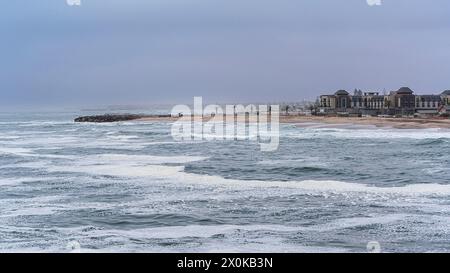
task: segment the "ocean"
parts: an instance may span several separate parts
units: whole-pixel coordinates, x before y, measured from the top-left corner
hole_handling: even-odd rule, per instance
[[[163,122],[126,122],[103,124],[73,123],[75,117],[91,113],[79,112],[3,113],[0,117],[0,252],[69,252],[75,248],[81,252],[367,252],[367,243],[377,244],[382,252],[450,252],[450,129],[396,129],[365,126],[309,124],[280,124],[280,148],[274,152],[261,152],[258,143],[249,140],[175,142],[170,135],[171,124]]]

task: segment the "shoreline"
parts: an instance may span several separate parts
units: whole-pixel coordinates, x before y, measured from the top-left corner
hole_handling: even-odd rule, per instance
[[[372,126],[384,128],[407,129],[422,129],[437,128],[450,129],[450,119],[436,118],[405,118],[383,117],[341,117],[319,116],[280,115],[279,120],[279,124],[294,124],[301,127],[311,123],[315,123],[329,125],[353,125]],[[110,115],[106,115],[78,117],[73,121],[78,122],[106,123],[126,121],[129,122],[174,122],[180,120],[188,121],[195,120],[202,120],[206,122],[211,120],[211,117],[190,116],[178,117],[173,117],[169,115],[142,115],[136,114],[114,115]],[[244,116],[238,115],[236,119],[237,122],[245,122],[246,120]],[[253,122],[258,121],[254,116],[248,121]],[[233,119],[233,116],[224,116],[224,120],[229,118]],[[266,118],[270,124],[270,115]]]
[[[298,123],[299,125],[310,122],[315,122],[324,124],[335,125],[339,124],[372,126],[384,128],[407,129],[424,129],[437,128],[450,129],[450,119],[426,118],[402,118],[380,117],[332,117],[310,116],[298,116],[292,117],[286,116],[282,118],[280,116],[280,123]]]
[[[308,123],[315,123],[331,125],[340,125],[344,124],[349,125],[359,125],[372,126],[384,128],[407,129],[424,129],[437,128],[450,129],[450,119],[441,119],[431,118],[427,119],[421,118],[398,118],[364,117],[332,117],[310,116],[280,116],[279,124],[296,124],[299,126],[304,126]],[[176,117],[143,117],[145,118],[135,119],[136,122],[160,121],[169,122],[175,122],[181,118]],[[244,121],[242,117],[237,119],[238,123]],[[212,118],[203,118],[204,121],[208,121]],[[185,121],[190,118],[185,117]]]

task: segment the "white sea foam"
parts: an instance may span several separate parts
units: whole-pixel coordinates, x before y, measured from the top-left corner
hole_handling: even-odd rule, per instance
[[[49,163],[32,164],[28,163],[18,164],[18,166],[41,168],[45,168],[51,172],[79,172],[100,175],[106,175],[135,178],[142,177],[155,178],[150,181],[164,181],[164,183],[173,183],[178,184],[182,183],[190,185],[224,187],[230,188],[245,189],[257,188],[266,189],[273,188],[286,189],[290,189],[303,192],[325,192],[346,194],[353,193],[392,194],[414,196],[426,196],[430,195],[445,196],[450,195],[450,185],[434,184],[414,184],[397,187],[377,187],[364,184],[330,180],[274,181],[227,179],[217,176],[194,174],[184,172],[184,166],[170,166],[156,165],[154,164],[177,163],[184,163],[206,159],[202,157],[169,157],[111,154],[113,155],[100,155],[81,158],[79,163],[71,161],[72,165],[56,165]]]
[[[282,159],[262,160],[255,163],[259,165],[282,166],[290,167],[288,166],[300,166],[297,164],[301,164],[301,166],[306,167],[304,166],[314,167],[325,167],[329,165],[318,157],[304,157],[306,158],[286,159]]]
[[[184,168],[181,166],[166,168],[156,165],[149,165],[145,167],[128,165],[123,166],[115,165],[96,165],[86,166],[81,165],[74,167],[58,166],[48,167],[48,171],[59,172],[79,172],[97,175],[117,176],[128,177],[132,178],[135,177],[155,177],[155,174],[158,174],[158,177],[165,176],[170,176],[180,171]]]
[[[228,253],[251,252],[294,252],[298,253],[337,252],[347,252],[346,248],[315,246],[308,246],[287,242],[282,234],[277,234],[276,226],[255,225],[253,226],[237,225],[215,226],[181,226],[158,228],[152,228],[132,230],[106,229],[100,229],[89,226],[73,228],[57,228],[57,235],[53,236],[54,240],[48,242],[48,248],[43,249],[27,245],[15,244],[14,248],[0,246],[2,252],[59,252],[64,251],[69,239],[80,243],[80,252],[84,253],[99,252],[141,252],[156,252],[160,253],[175,252],[215,252]],[[194,245],[181,243],[172,246],[160,245],[155,240],[178,239],[183,237],[200,239],[203,243]],[[34,235],[36,230],[29,228],[17,227],[13,229],[3,226],[0,231],[6,233],[19,231],[24,234]],[[240,233],[254,233],[267,230],[274,234],[241,240]],[[96,243],[96,249],[87,248],[83,243],[94,239]],[[40,232],[54,232],[55,229],[40,228]],[[130,245],[130,238],[134,241],[138,240],[142,243],[136,245]],[[226,239],[222,238],[211,238],[213,235],[226,235]],[[204,227],[206,234],[200,232]],[[180,231],[185,236],[179,236]],[[95,238],[101,238],[100,242]],[[364,245],[361,251],[365,251]]]
[[[234,252],[250,251],[259,252],[343,252],[348,250],[338,248],[328,247],[323,247],[305,246],[297,244],[291,244],[285,240],[285,234],[302,233],[312,233],[329,232],[344,229],[374,225],[388,225],[397,222],[407,220],[409,216],[405,214],[394,214],[390,215],[373,215],[366,217],[359,217],[335,219],[327,223],[312,225],[298,225],[294,226],[269,224],[231,225],[233,224],[219,225],[195,225],[155,227],[135,229],[103,229],[83,227],[58,229],[60,232],[83,239],[85,237],[93,238],[98,237],[106,238],[107,244],[127,243],[129,239],[152,242],[158,240],[190,238],[194,238],[202,240],[202,246],[193,248],[188,245],[181,244],[172,248],[164,248],[160,249],[156,246],[146,246],[145,251],[173,251]],[[243,236],[247,238],[243,244],[242,241]],[[86,232],[81,232],[84,230],[89,230]],[[111,246],[107,248],[111,251]],[[363,247],[360,251],[365,251]]]
[[[321,129],[325,128],[330,129],[375,129],[379,128],[374,125],[355,124],[343,123],[329,124],[325,123],[313,122],[303,122],[301,123],[295,124],[296,127],[302,128]]]
[[[230,234],[238,232],[247,232],[268,231],[284,233],[285,232],[302,232],[306,231],[319,232],[324,232],[341,229],[358,227],[376,224],[386,224],[403,220],[408,216],[405,215],[389,215],[385,216],[365,217],[347,218],[339,219],[328,223],[316,225],[304,226],[267,225],[208,225],[168,226],[162,227],[139,229],[135,229],[130,231],[124,230],[111,231],[114,233],[127,236],[131,236],[134,238],[157,238],[161,239],[168,238],[199,237],[206,237],[206,238],[222,234]],[[103,235],[109,231],[101,231]]]
[[[33,155],[33,150],[31,149],[24,148],[6,147],[1,147],[0,150],[0,154],[10,154],[22,156],[28,156]]]
[[[0,186],[8,186],[20,184],[26,182],[33,182],[37,180],[33,178],[0,178]]]
[[[24,157],[35,157],[44,158],[65,159],[73,159],[77,158],[75,156],[65,155],[44,154],[39,154],[34,152],[33,149],[24,148],[10,147],[2,147],[4,148],[0,148],[0,156],[1,154],[14,155]],[[0,167],[1,168],[11,167],[15,167],[18,165],[4,165]]]
[[[239,180],[233,179],[225,179],[221,177],[183,173],[184,172],[174,172],[177,181],[207,185],[218,185],[230,187],[275,188],[282,188],[316,192],[349,193],[361,193],[384,194],[417,195],[450,195],[450,185],[432,184],[414,184],[398,187],[379,187],[363,184],[329,180],[324,180],[282,181]]]
[[[50,172],[79,172],[97,175],[104,175],[128,177],[170,177],[182,172],[184,168],[183,166],[162,166],[158,164],[176,164],[187,163],[206,159],[205,157],[187,156],[159,156],[137,155],[113,154],[102,154],[100,155],[86,156],[78,158],[77,164],[63,165],[56,165],[51,162],[41,161],[37,162],[14,164],[15,167],[46,169]],[[71,164],[76,161],[72,156]]]
[[[64,125],[73,125],[73,122],[69,121],[53,121],[43,120],[41,121],[35,121],[19,122],[15,123],[20,127],[26,127],[41,126],[45,126]]]
[[[74,143],[78,143],[80,142],[80,138],[68,136],[50,136],[42,135],[44,136],[36,135],[25,135],[21,137],[21,138],[14,141],[14,145],[21,146],[29,146],[44,147],[48,147],[50,148],[54,146],[60,145],[64,145]]]
[[[0,186],[6,186],[19,185],[25,183],[30,183],[44,181],[56,180],[55,179],[61,180],[65,179],[64,177],[54,176],[47,176],[44,178],[34,177],[30,177],[22,176],[24,177],[4,178],[0,178]],[[46,165],[42,164],[38,165],[40,166],[34,165],[34,167],[43,167]],[[13,166],[15,165],[11,165],[9,166]]]
[[[66,204],[59,205],[57,202],[61,200],[61,196],[40,196],[38,197],[32,197],[24,199],[8,198],[0,200],[0,205],[2,208],[2,212],[0,215],[0,219],[5,218],[9,218],[25,216],[32,215],[50,215],[55,213],[61,207]]]
[[[153,142],[149,142],[143,143],[147,146],[156,145],[165,145],[180,144],[180,142],[172,141],[155,141]],[[183,141],[183,144],[199,144],[198,140],[197,142],[191,141],[193,142]]]
[[[110,135],[108,136],[107,137],[107,138],[117,140],[125,141],[137,139],[140,137],[133,135]]]
[[[0,140],[16,140],[22,138],[19,136],[3,135],[0,135]]]
[[[102,154],[93,156],[85,158],[88,160],[93,160],[97,162],[103,162],[101,163],[109,162],[120,163],[127,162],[141,165],[144,164],[176,164],[193,162],[207,159],[206,157],[188,156],[162,156],[140,155],[118,154]]]
[[[450,139],[450,130],[446,129],[438,129],[434,128],[426,129],[393,129],[389,128],[367,129],[355,129],[333,128],[305,128],[301,131],[296,130],[294,131],[287,131],[283,132],[283,137],[304,139],[327,138],[333,138],[356,139],[362,138],[375,139],[400,139],[402,138],[419,140],[424,139],[439,139],[443,138]]]
[[[20,217],[27,216],[50,215],[55,214],[57,210],[56,208],[50,207],[43,205],[37,206],[39,205],[33,204],[35,205],[19,208],[14,210],[10,212],[4,212],[0,215],[0,219],[1,218]]]

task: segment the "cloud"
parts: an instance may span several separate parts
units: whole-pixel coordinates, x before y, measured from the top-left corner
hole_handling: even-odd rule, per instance
[[[0,69],[5,72],[0,75],[0,104],[16,104],[28,101],[35,103],[49,102],[61,105],[66,103],[163,102],[175,102],[191,101],[194,95],[201,95],[207,100],[292,100],[313,99],[321,92],[342,88],[383,89],[397,88],[401,85],[412,85],[416,91],[432,92],[449,88],[446,72],[450,71],[450,57],[448,51],[450,40],[448,20],[450,4],[447,0],[435,0],[432,5],[424,0],[406,0],[386,1],[381,8],[371,8],[362,0],[246,0],[188,0],[138,0],[84,1],[79,8],[71,8],[63,1],[36,1],[7,1],[0,11],[0,35],[5,43],[0,43]]]

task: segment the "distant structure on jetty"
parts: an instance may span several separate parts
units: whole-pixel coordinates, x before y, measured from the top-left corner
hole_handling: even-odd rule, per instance
[[[360,90],[355,90],[353,96],[344,90],[340,90],[331,95],[321,95],[318,103],[316,114],[319,115],[363,116],[426,116],[449,115],[450,111],[450,90],[445,91],[438,95],[415,95],[413,91],[407,87],[403,87],[396,91],[392,91],[388,94],[380,95],[380,92],[363,92]]]

